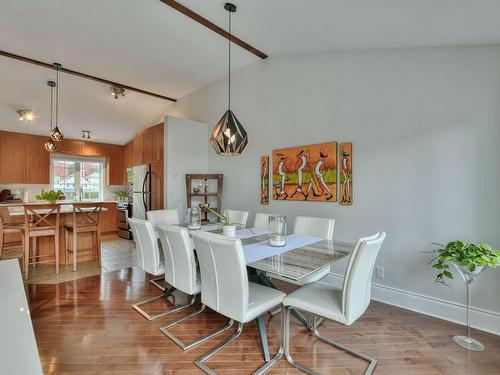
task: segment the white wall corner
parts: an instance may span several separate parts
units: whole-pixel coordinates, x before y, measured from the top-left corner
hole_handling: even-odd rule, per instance
[[[466,305],[440,299],[375,283],[372,283],[372,299],[384,303],[426,315],[463,325],[466,323]],[[476,329],[491,333],[496,335],[500,335],[500,314],[483,309],[471,307],[471,326]],[[344,276],[330,272],[322,281],[329,284],[342,288]],[[457,332],[457,334],[463,334],[463,332]]]

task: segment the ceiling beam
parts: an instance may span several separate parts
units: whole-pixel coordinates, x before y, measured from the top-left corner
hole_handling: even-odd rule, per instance
[[[246,50],[262,59],[266,59],[268,56],[264,53],[255,48],[238,38],[233,35],[231,35],[223,29],[186,7],[174,0],[159,0],[163,3],[169,6],[190,18],[227,39],[231,37],[231,41],[235,44]]]
[[[63,66],[58,71],[72,75],[106,84],[108,85],[120,87],[126,90],[133,91],[142,94],[173,102],[177,101],[176,99],[137,88],[135,87],[112,81],[102,78],[94,76],[84,73],[68,69]],[[0,50],[0,55],[6,57],[17,60],[36,65],[49,69],[56,70],[56,67],[52,64],[33,59],[8,52]]]

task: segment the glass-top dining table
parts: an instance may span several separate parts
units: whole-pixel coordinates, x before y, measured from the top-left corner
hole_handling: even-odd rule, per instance
[[[236,238],[241,240],[247,263],[249,280],[255,282],[278,289],[272,282],[272,278],[277,276],[281,279],[296,282],[321,269],[350,256],[356,244],[294,234],[287,235],[287,244],[282,247],[274,247],[267,244],[267,230],[255,228],[247,228],[236,231]],[[264,318],[260,316],[256,321],[264,357],[267,363],[270,359]],[[293,315],[307,327],[308,321],[297,311],[292,311]],[[217,226],[211,225],[203,226],[200,230],[218,233]],[[181,224],[180,226],[187,227]]]

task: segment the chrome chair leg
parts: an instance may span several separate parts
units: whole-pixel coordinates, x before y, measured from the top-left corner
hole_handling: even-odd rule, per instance
[[[158,283],[158,281],[162,281],[161,280],[165,281],[165,277],[163,276],[149,280],[150,283],[159,289],[164,292],[166,289],[166,287]],[[166,282],[165,283],[166,285]]]
[[[238,323],[238,327],[234,334],[230,336],[225,340],[220,343],[215,347],[195,361],[195,365],[207,374],[212,375],[217,375],[217,373],[212,369],[208,367],[205,363],[207,361],[214,355],[223,349],[240,336],[243,328],[243,323]],[[282,318],[280,348],[276,354],[267,362],[253,373],[253,375],[259,375],[263,374],[269,370],[274,364],[276,364],[283,355],[284,351],[283,343],[285,342],[284,337],[284,324],[285,308],[282,308]]]
[[[358,352],[356,352],[336,342],[330,340],[324,337],[318,332],[317,328],[320,323],[318,324],[315,317],[314,315],[312,325],[313,329],[311,331],[316,338],[325,343],[347,352],[370,363],[365,370],[364,375],[371,375],[373,372],[377,364],[377,360]],[[289,349],[290,326],[289,321],[290,317],[289,317],[291,308],[287,306],[284,319],[285,320],[284,329],[284,341],[285,357],[290,364],[296,368],[310,375],[320,375],[319,373],[295,361],[291,355]]]
[[[207,334],[196,339],[188,343],[183,342],[172,333],[168,331],[169,329],[201,313],[206,309],[206,305],[201,305],[200,309],[194,311],[186,316],[180,318],[168,324],[164,325],[159,328],[161,332],[167,336],[185,351],[189,350],[219,335],[231,328],[234,322],[232,319],[224,326]]]
[[[133,308],[148,320],[155,320],[168,315],[178,312],[187,308],[194,304],[196,299],[196,295],[193,295],[190,302],[181,306],[177,306],[164,312],[153,315],[150,315],[138,306],[141,306],[161,298],[165,298],[164,294],[157,296],[153,297],[132,305]]]
[[[230,336],[225,340],[220,343],[208,352],[199,358],[195,361],[195,365],[199,367],[203,371],[208,374],[213,375],[218,374],[214,370],[210,369],[205,363],[207,361],[214,355],[223,349],[240,336],[243,328],[243,323],[238,323],[238,327],[236,331]]]

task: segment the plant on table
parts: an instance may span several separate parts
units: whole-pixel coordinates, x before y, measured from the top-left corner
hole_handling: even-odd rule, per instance
[[[235,227],[237,226],[244,227],[244,225],[240,223],[235,223],[231,222],[229,215],[226,213],[222,213],[222,214],[213,209],[209,207],[209,204],[204,203],[206,204],[199,204],[200,208],[206,210],[214,215],[220,220],[219,229],[220,230],[225,230],[222,228],[227,227]]]
[[[48,202],[49,203],[54,204],[59,198],[63,196],[63,192],[61,190],[53,191],[55,190],[50,190],[48,191],[42,190],[36,197],[37,200],[44,200]]]

